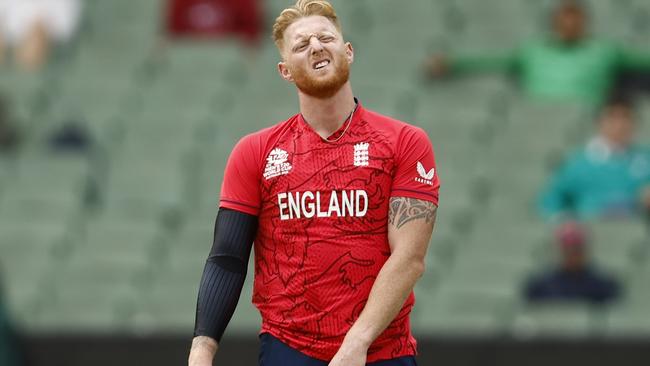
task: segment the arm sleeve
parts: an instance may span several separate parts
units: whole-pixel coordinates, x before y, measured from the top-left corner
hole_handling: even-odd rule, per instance
[[[391,197],[406,197],[420,199],[432,202],[438,206],[438,195],[440,183],[436,169],[435,159],[433,149],[430,141],[424,130],[410,126],[400,134],[396,148],[396,167],[393,179],[393,184],[391,188]]]
[[[575,186],[575,162],[570,160],[563,164],[560,168],[551,178],[547,186],[541,194],[538,205],[539,211],[542,217],[547,220],[551,220],[571,210],[573,205]]]
[[[623,49],[619,49],[619,57],[621,68],[625,70],[648,71],[650,72],[650,52],[641,52]]]
[[[260,145],[254,135],[248,135],[239,141],[233,149],[226,166],[221,190],[220,207],[235,210],[252,215],[258,215],[261,204],[260,187]]]
[[[195,326],[194,336],[208,336],[219,342],[236,308],[246,276],[248,259],[249,259],[253,241],[257,230],[257,217],[240,212],[221,208],[216,218],[213,244],[210,253],[205,265],[200,285],[197,303]]]

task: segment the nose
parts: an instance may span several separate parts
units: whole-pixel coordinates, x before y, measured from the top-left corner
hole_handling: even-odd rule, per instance
[[[323,50],[323,46],[319,39],[315,35],[311,37],[310,37],[309,41],[312,55],[320,52]]]

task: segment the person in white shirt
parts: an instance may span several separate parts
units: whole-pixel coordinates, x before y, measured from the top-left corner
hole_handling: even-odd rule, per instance
[[[79,21],[81,10],[81,2],[77,0],[0,0],[0,61],[2,61],[7,50],[12,50],[15,62],[25,69],[30,70],[36,70],[42,67],[48,58],[53,43],[64,43],[70,40],[76,31]]]

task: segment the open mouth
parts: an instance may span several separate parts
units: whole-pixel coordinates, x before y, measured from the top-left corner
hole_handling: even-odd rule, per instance
[[[330,64],[330,60],[325,59],[317,62],[313,64],[313,68],[316,70],[319,70],[324,68]]]

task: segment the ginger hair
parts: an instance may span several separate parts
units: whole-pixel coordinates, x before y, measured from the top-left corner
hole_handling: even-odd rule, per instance
[[[341,30],[340,23],[333,7],[327,0],[298,0],[294,5],[283,10],[279,16],[277,17],[273,26],[273,39],[279,50],[282,50],[284,42],[284,33],[289,26],[300,18],[311,16],[322,16],[330,20],[340,32]]]

